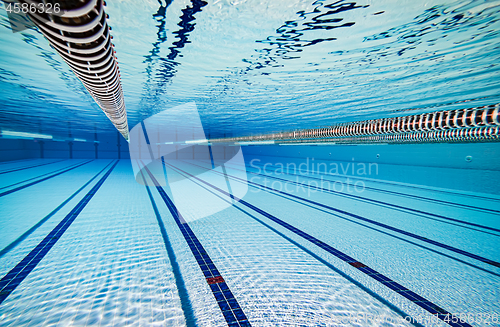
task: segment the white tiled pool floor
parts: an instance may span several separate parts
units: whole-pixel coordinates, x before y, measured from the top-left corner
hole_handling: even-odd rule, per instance
[[[271,173],[253,181],[244,199],[215,214],[194,220],[198,212],[204,212],[201,203],[232,200],[212,187],[209,175],[191,180],[190,187],[203,196],[203,201],[183,199],[193,206],[184,214],[196,243],[201,245],[224,281],[207,278],[163,198],[176,198],[168,187],[164,187],[165,196],[155,187],[146,187],[136,182],[129,160],[97,160],[46,160],[21,161],[0,166],[2,174],[0,205],[0,263],[1,285],[0,326],[112,326],[134,325],[141,326],[232,326],[223,303],[216,301],[213,285],[227,285],[233,296],[238,308],[245,314],[235,325],[270,326],[394,326],[411,325],[402,318],[407,315],[422,319],[430,319],[430,312],[364,272],[363,265],[373,269],[452,314],[468,314],[476,320],[469,325],[488,325],[499,325],[492,317],[500,312],[499,221],[500,199],[497,195],[471,194],[451,190],[445,192],[394,183],[365,180],[366,189],[354,197],[328,192],[311,192],[310,185],[288,193],[278,192],[277,178],[308,184],[315,176],[295,176]],[[187,172],[194,165],[210,168],[209,162],[184,162],[169,170],[169,174]],[[350,263],[306,238],[305,234],[356,260]],[[227,167],[227,176],[233,185],[240,182],[235,176],[243,167]],[[29,273],[7,280],[16,267],[33,268]],[[30,255],[40,243],[47,244],[41,257]],[[79,205],[83,207],[73,220],[67,220]],[[441,320],[433,324],[423,321],[422,325],[450,325]],[[26,257],[33,259],[34,267],[22,263]],[[59,228],[63,230],[57,237],[48,235]],[[247,166],[248,172],[257,173],[256,169]],[[70,223],[60,228],[63,220]],[[6,171],[37,166],[12,172]],[[325,176],[332,180],[341,177]]]

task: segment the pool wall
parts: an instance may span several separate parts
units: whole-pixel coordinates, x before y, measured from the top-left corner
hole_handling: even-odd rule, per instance
[[[418,184],[442,188],[453,188],[467,191],[493,193],[498,194],[497,186],[500,182],[498,171],[500,170],[500,143],[475,143],[451,144],[443,143],[441,144],[360,145],[263,145],[241,146],[247,164],[256,159],[255,164],[296,162],[297,166],[302,163],[309,165],[321,163],[344,163],[344,168],[350,163],[377,166],[378,171],[364,177],[389,180],[405,183]],[[91,142],[42,140],[0,139],[0,161],[22,160],[31,158],[92,159],[130,159],[127,142],[116,136],[108,135],[97,142]],[[195,146],[192,152],[182,153],[183,159],[210,159],[201,146],[198,151]],[[346,175],[352,175],[352,169],[346,169]],[[395,165],[399,169],[392,169]],[[343,173],[339,167],[339,174]]]

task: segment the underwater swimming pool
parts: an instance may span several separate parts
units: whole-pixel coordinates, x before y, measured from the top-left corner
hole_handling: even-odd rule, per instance
[[[9,12],[9,2],[2,2],[0,39],[0,326],[500,326],[500,132],[499,56],[500,2],[496,1],[245,1],[100,1],[62,2],[62,14]]]

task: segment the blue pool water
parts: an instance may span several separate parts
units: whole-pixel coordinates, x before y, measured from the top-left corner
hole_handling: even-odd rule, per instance
[[[3,1],[0,10],[0,324],[4,326],[500,326],[500,147],[498,142],[394,144],[263,144],[173,143],[179,141],[246,136],[443,110],[464,109],[500,103],[499,49],[500,1],[414,1],[192,0],[110,1],[105,5],[120,71],[131,136],[129,144],[117,131],[61,57],[34,26],[15,32]]]
[[[315,127],[340,122],[397,115],[408,111],[417,113],[449,109],[465,108],[498,103],[500,49],[498,43],[500,26],[498,3],[494,1],[435,0],[431,1],[308,1],[298,0],[212,1],[192,0],[172,1],[143,0],[139,1],[109,1],[106,7],[120,70],[130,128],[151,115],[191,101],[196,102],[207,135],[215,137]],[[67,137],[69,129],[74,137],[85,139],[97,129],[102,133],[113,130],[74,74],[38,31],[32,28],[13,34],[5,9],[1,9],[0,67],[1,108],[2,129],[47,134],[60,138]]]
[[[184,325],[217,326],[226,324],[198,259],[201,251],[210,257],[212,268],[221,275],[241,311],[253,326],[409,325],[403,317],[430,319],[427,311],[348,262],[353,259],[453,314],[468,314],[476,319],[495,316],[498,311],[498,250],[500,198],[497,192],[486,193],[439,187],[380,177],[383,173],[410,170],[415,174],[442,173],[450,168],[380,165],[368,175],[335,175],[313,172],[314,166],[302,166],[300,171],[280,171],[278,163],[304,164],[305,160],[253,155],[248,150],[246,170],[249,178],[248,193],[237,203],[204,218],[203,212],[223,201],[231,203],[214,171],[190,180],[189,191],[204,201],[194,204],[188,199],[177,199],[169,187],[148,187],[136,183],[129,160],[70,160],[38,159],[4,164],[0,202],[2,210],[1,273],[4,277],[45,242],[56,241],[44,254],[32,270],[2,303],[0,323],[5,326],[32,325]],[[210,168],[210,158],[165,163],[177,167],[177,173],[196,174],[201,167]],[[227,177],[237,184],[243,166],[227,166]],[[61,222],[68,222],[82,203],[83,208],[59,235]],[[181,212],[171,211],[172,205],[185,208],[181,201],[188,201],[188,209]],[[481,174],[487,171],[458,169],[465,174]],[[188,239],[181,231],[188,225],[190,230]],[[89,201],[84,200],[94,190],[98,189]],[[179,224],[179,213],[187,225]],[[347,161],[334,161],[340,165],[348,165]],[[50,176],[47,180],[22,188]],[[76,168],[57,175],[69,167]],[[327,181],[338,184],[330,188]],[[265,174],[262,166],[267,163]]]

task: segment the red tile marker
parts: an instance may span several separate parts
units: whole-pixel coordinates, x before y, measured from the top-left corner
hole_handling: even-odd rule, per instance
[[[358,261],[354,262],[349,262],[349,264],[356,268],[360,268],[365,267],[367,266],[362,263]]]
[[[212,277],[206,278],[207,282],[209,285],[221,283],[225,282],[222,276],[218,276],[216,277]]]

